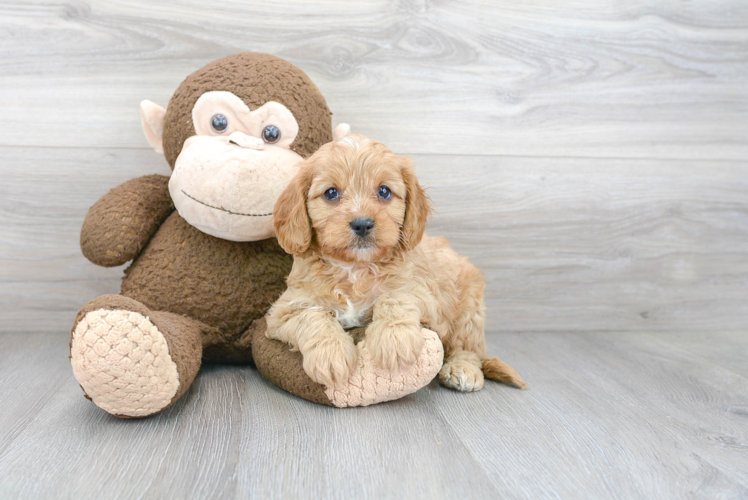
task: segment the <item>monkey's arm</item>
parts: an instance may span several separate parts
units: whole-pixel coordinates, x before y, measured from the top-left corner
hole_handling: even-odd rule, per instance
[[[160,225],[174,209],[168,188],[169,178],[161,175],[149,175],[130,180],[108,192],[93,205],[85,218],[81,232],[80,243],[84,256],[95,264],[106,267],[118,266],[135,258],[150,239]]]

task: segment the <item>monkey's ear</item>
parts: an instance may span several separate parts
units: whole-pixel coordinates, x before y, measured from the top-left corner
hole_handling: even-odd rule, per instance
[[[414,248],[421,240],[423,236],[428,218],[432,210],[430,202],[424,190],[420,185],[415,174],[410,160],[403,158],[402,172],[402,176],[406,186],[406,209],[405,218],[402,229],[402,246],[407,250]]]
[[[141,123],[147,140],[158,154],[164,154],[162,139],[165,119],[166,109],[148,100],[144,100],[140,104]]]
[[[312,236],[312,230],[306,207],[306,199],[311,178],[308,167],[303,166],[280,196],[275,205],[273,218],[276,236],[281,247],[288,253],[294,255],[301,255],[310,247]]]
[[[341,139],[351,133],[351,128],[349,124],[345,123],[341,123],[333,129],[333,140],[336,141]]]

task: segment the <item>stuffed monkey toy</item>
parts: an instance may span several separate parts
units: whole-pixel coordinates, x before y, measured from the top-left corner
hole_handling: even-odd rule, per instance
[[[111,190],[94,204],[86,216],[81,233],[81,252],[94,264],[110,267],[132,262],[123,275],[121,294],[100,296],[80,308],[71,331],[70,356],[73,371],[87,398],[109,414],[128,418],[149,416],[165,410],[187,392],[203,362],[254,364],[267,379],[291,393],[314,402],[338,407],[366,405],[403,397],[430,383],[442,365],[443,349],[436,333],[423,329],[426,344],[417,363],[408,372],[392,375],[374,364],[363,339],[358,341],[359,364],[350,379],[329,387],[315,383],[303,372],[301,355],[284,344],[266,337],[265,313],[284,290],[293,259],[282,250],[274,237],[272,213],[275,202],[296,172],[298,163],[324,144],[349,132],[345,123],[332,130],[330,112],[321,93],[304,72],[281,58],[259,53],[240,53],[214,61],[184,79],[165,109],[149,101],[141,102],[141,117],[147,140],[156,151],[163,154],[173,171],[170,177],[151,175],[133,179]],[[360,340],[363,331],[350,332]]]

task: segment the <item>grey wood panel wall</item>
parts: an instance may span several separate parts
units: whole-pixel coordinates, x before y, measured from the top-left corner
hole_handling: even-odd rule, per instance
[[[241,50],[267,51],[288,59],[306,71],[323,91],[337,121],[348,121],[354,130],[382,140],[397,152],[412,155],[439,209],[429,232],[444,235],[486,271],[490,331],[745,329],[748,319],[748,6],[741,0],[563,2],[550,1],[519,5],[515,2],[261,2],[3,2],[0,12],[0,331],[66,331],[78,306],[99,294],[117,292],[121,269],[100,269],[85,261],[78,248],[78,232],[87,207],[110,188],[138,174],[169,173],[164,161],[148,149],[139,126],[138,102],[146,97],[164,105],[184,76],[212,59]]]

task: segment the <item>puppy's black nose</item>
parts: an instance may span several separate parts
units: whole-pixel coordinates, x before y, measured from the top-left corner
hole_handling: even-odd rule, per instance
[[[370,218],[358,218],[351,222],[350,225],[351,229],[360,237],[364,237],[369,234],[374,227],[374,221]]]

